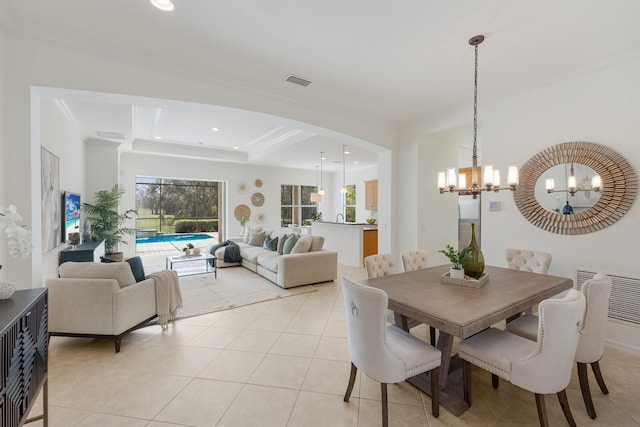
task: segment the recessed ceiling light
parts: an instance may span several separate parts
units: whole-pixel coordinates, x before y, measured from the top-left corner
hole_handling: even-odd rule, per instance
[[[158,140],[163,138],[159,136],[155,136],[154,139],[158,139]]]
[[[240,148],[238,146],[234,146],[233,148],[234,150],[238,150]]]
[[[356,164],[359,164],[359,161],[355,161],[352,163]]]
[[[150,0],[151,3],[157,8],[163,11],[171,11],[174,9],[174,5],[171,0]]]
[[[218,132],[220,129],[217,127],[212,127],[211,130],[215,132]]]
[[[344,151],[344,154],[350,154],[350,152],[348,151]]]

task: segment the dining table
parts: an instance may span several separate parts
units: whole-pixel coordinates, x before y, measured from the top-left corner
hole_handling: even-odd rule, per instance
[[[469,408],[463,398],[462,387],[461,364],[457,356],[453,356],[454,337],[465,339],[506,319],[516,316],[539,303],[572,287],[574,281],[569,278],[510,269],[494,266],[486,266],[484,271],[489,279],[480,287],[468,286],[443,282],[443,278],[449,271],[450,265],[442,265],[424,269],[389,275],[360,282],[383,290],[388,294],[388,306],[395,314],[396,324],[401,325],[406,329],[407,319],[412,319],[437,329],[439,333],[436,345],[442,354],[440,373],[440,404],[451,413],[458,416]],[[430,394],[429,376],[424,373],[407,380],[425,393]]]

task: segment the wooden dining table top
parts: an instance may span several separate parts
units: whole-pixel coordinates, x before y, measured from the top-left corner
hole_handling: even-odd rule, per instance
[[[425,269],[401,273],[363,281],[367,285],[384,290],[389,298],[389,308],[395,312],[412,319],[420,321],[447,333],[464,339],[473,335],[508,317],[518,314],[544,300],[572,287],[574,282],[568,278],[491,266],[484,267],[489,279],[481,288],[476,288],[442,282],[441,276],[449,272],[450,265],[442,265]]]

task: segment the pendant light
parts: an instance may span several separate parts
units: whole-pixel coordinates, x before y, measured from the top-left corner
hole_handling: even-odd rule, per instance
[[[485,188],[482,188],[479,183],[477,160],[477,105],[478,73],[478,45],[484,41],[484,35],[478,35],[473,37],[469,40],[469,44],[475,47],[475,56],[474,91],[474,112],[473,135],[472,169],[471,182],[471,186],[467,187],[466,182],[466,178],[464,174],[460,174],[458,179],[458,174],[455,168],[450,168],[445,172],[438,172],[438,185],[440,193],[450,192],[462,195],[470,194],[475,199],[481,191],[492,191],[497,192],[504,189],[500,187],[500,173],[490,165],[484,166],[484,178],[482,183]],[[508,188],[513,192],[518,184],[518,171],[516,166],[510,166],[508,172]]]
[[[324,152],[321,152],[320,161],[320,188],[318,192],[319,194],[323,196],[325,193],[325,191],[323,187],[323,168]]]
[[[343,185],[341,189],[341,193],[345,194],[347,193],[346,182],[346,165],[345,167],[346,159],[345,155],[346,153],[346,145],[342,145],[342,155],[343,159],[342,163],[343,169]]]

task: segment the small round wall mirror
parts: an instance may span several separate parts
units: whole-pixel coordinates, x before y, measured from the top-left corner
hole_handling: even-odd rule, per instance
[[[527,220],[541,229],[558,234],[577,235],[598,231],[611,225],[626,215],[634,202],[637,190],[637,178],[633,167],[620,155],[607,147],[598,144],[586,142],[567,142],[550,147],[533,156],[520,170],[520,183],[513,195],[516,205]],[[598,192],[588,189],[586,181],[595,174],[599,176],[600,187]],[[571,164],[574,168],[575,184],[569,185],[568,180]],[[571,187],[582,188],[572,196],[562,191]],[[547,192],[549,178],[554,180],[553,192]],[[568,201],[572,209],[564,209]],[[558,202],[564,206],[559,209]],[[549,201],[545,196],[552,196]]]

